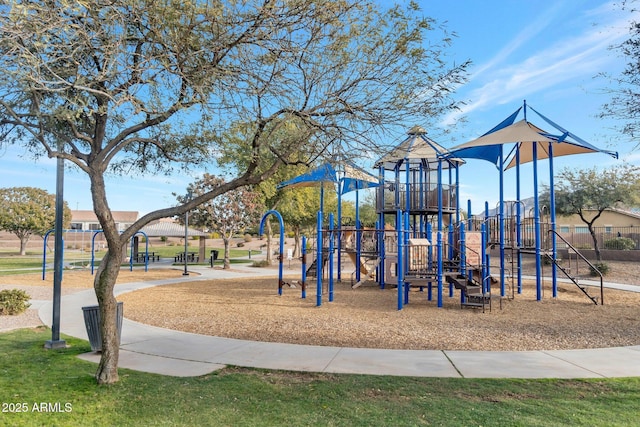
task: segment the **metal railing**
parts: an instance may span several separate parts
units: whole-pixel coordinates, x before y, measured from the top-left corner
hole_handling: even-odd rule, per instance
[[[603,276],[599,269],[595,266],[574,247],[556,231],[550,230],[547,232],[550,234],[554,234],[570,249],[570,253],[574,254],[589,266],[591,272],[596,274],[600,279],[600,304],[604,306],[603,281]],[[597,301],[587,293],[585,288],[579,284],[577,277],[573,276],[554,259],[551,259],[565,275],[575,284],[597,305]]]

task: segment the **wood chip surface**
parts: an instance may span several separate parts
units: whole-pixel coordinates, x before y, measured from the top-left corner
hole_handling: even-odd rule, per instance
[[[326,346],[399,349],[474,350],[505,351],[595,348],[640,345],[640,294],[625,291],[605,290],[605,305],[594,305],[574,284],[560,284],[558,298],[552,299],[550,280],[545,283],[543,301],[536,301],[535,282],[526,280],[523,292],[512,298],[495,298],[490,312],[477,309],[461,309],[458,290],[451,299],[446,286],[443,308],[437,308],[435,288],[432,301],[428,301],[426,291],[412,290],[409,304],[397,311],[397,289],[381,290],[375,283],[352,290],[349,283],[335,283],[334,302],[329,302],[325,284],[322,306],[316,307],[315,282],[307,288],[307,298],[302,300],[300,288],[284,287],[282,297],[277,294],[277,279],[260,279],[212,280],[163,286],[128,293],[119,298],[124,304],[126,317],[145,324],[201,334],[250,340]]]

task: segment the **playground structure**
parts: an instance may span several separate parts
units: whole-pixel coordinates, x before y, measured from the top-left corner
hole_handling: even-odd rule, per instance
[[[552,296],[557,298],[557,273],[565,274],[594,304],[604,303],[602,276],[592,264],[558,234],[555,228],[555,211],[553,187],[553,159],[558,156],[585,153],[604,153],[617,158],[617,153],[601,150],[554,123],[526,104],[480,138],[447,150],[426,136],[426,130],[413,126],[405,140],[376,162],[377,177],[350,164],[334,166],[328,164],[281,184],[279,188],[321,185],[321,206],[317,218],[314,259],[304,274],[316,277],[317,305],[322,305],[323,276],[327,278],[330,302],[334,280],[342,281],[343,260],[349,260],[355,268],[351,280],[354,289],[372,280],[380,287],[396,286],[398,311],[409,303],[410,289],[426,290],[427,300],[432,301],[434,289],[437,294],[437,306],[442,308],[445,289],[451,298],[459,290],[461,307],[490,308],[498,286],[500,298],[513,298],[522,291],[522,271],[523,255],[534,256],[536,266],[536,300],[543,298],[543,264],[551,265]],[[500,174],[500,201],[493,213],[485,202],[484,213],[472,215],[472,205],[468,200],[465,219],[460,204],[460,171],[466,159],[483,159],[496,164]],[[558,240],[578,260],[585,263],[600,276],[600,296],[592,296],[571,267],[557,258]],[[358,213],[358,190],[375,187],[377,220],[376,228],[362,228]],[[521,189],[520,164],[533,162],[534,205],[528,212],[520,197]],[[538,160],[549,161],[550,207],[540,206],[538,194]],[[330,213],[326,227],[322,203],[324,188],[328,183],[338,190],[338,206],[337,225]],[[341,195],[356,191],[356,218],[354,226],[342,226]],[[517,201],[504,201],[504,172],[515,167]],[[554,128],[557,134],[547,132],[527,121],[528,108]],[[495,248],[498,252],[495,265],[490,252]],[[525,119],[514,121],[522,109]],[[505,154],[506,144],[513,144],[511,151]]]

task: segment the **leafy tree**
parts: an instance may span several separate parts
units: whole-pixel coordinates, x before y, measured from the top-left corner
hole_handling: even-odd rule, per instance
[[[257,193],[244,186],[228,191],[198,206],[189,213],[189,221],[195,225],[219,232],[224,242],[224,269],[230,269],[230,261],[229,252],[231,239],[238,233],[245,231],[249,227],[255,226],[259,221],[264,208]],[[215,188],[225,184],[225,179],[205,173],[202,177],[188,186],[187,190],[191,197],[198,197],[208,192],[214,191]],[[189,196],[177,196],[178,202],[183,204],[188,202]]]
[[[624,123],[620,131],[637,141],[640,134],[640,22],[632,21],[629,25],[629,38],[620,44],[611,47],[620,53],[627,61],[626,68],[617,76],[609,76],[613,83],[610,87],[612,97],[608,103],[604,104],[602,108],[601,117],[609,117],[620,120]],[[622,8],[632,13],[637,12],[636,0],[622,0]],[[640,144],[636,144],[635,148],[640,148]]]
[[[55,196],[41,189],[32,187],[15,187],[11,188],[0,188],[0,230],[4,230],[12,233],[20,239],[20,255],[25,255],[27,243],[32,235],[44,236],[47,231],[55,227]],[[63,216],[63,226],[67,228],[71,219],[71,212],[65,202]]]
[[[94,285],[101,316],[102,353],[96,376],[98,383],[117,383],[118,347],[116,324],[116,301],[113,291],[127,241],[143,226],[160,218],[178,216],[232,189],[258,184],[273,175],[281,166],[293,163],[307,164],[325,155],[332,144],[340,144],[354,152],[371,152],[380,146],[380,137],[399,123],[430,123],[454,106],[449,97],[454,86],[461,81],[467,64],[450,66],[443,55],[452,38],[431,19],[423,17],[413,1],[406,7],[385,7],[371,0],[213,0],[96,0],[88,3],[65,0],[6,0],[0,11],[0,144],[26,146],[34,156],[60,158],[88,175],[94,209],[109,248],[95,276]],[[233,152],[242,161],[227,182],[183,204],[147,213],[122,233],[117,228],[110,209],[105,183],[106,174],[169,174],[178,170],[208,167]],[[282,128],[296,131],[281,134]]]
[[[574,169],[564,168],[558,176],[559,180],[555,186],[555,198],[556,214],[561,215],[578,215],[587,226],[592,238],[597,261],[602,261],[598,242],[594,227],[596,221],[606,209],[612,208],[619,204],[628,203],[633,200],[633,196],[640,188],[640,167],[625,164],[600,171],[596,168],[584,169]],[[547,186],[542,197],[543,203],[549,205],[549,190]]]
[[[371,191],[363,192],[364,197],[360,196],[360,202],[359,213],[360,221],[363,227],[375,227],[378,217],[376,210],[376,193]]]

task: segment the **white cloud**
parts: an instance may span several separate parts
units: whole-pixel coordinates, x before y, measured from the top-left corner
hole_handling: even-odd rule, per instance
[[[544,30],[553,32],[553,28],[545,28],[551,22],[555,9],[548,11],[532,25],[526,28],[496,55],[484,64],[480,65],[477,72],[473,76],[472,82],[466,85],[469,92],[463,96],[470,100],[461,110],[451,114],[443,120],[445,126],[455,123],[459,117],[489,106],[506,104],[516,100],[521,100],[532,94],[566,83],[594,77],[598,73],[607,69],[616,59],[609,51],[610,46],[628,37],[628,27],[630,19],[638,16],[626,12],[622,18],[612,19],[611,5],[607,5],[585,12],[588,16],[603,20],[601,25],[589,27],[580,34],[558,40],[552,45],[533,53],[522,61],[512,64],[505,63],[511,53],[520,48],[538,32]],[[482,76],[491,76],[482,82]]]

